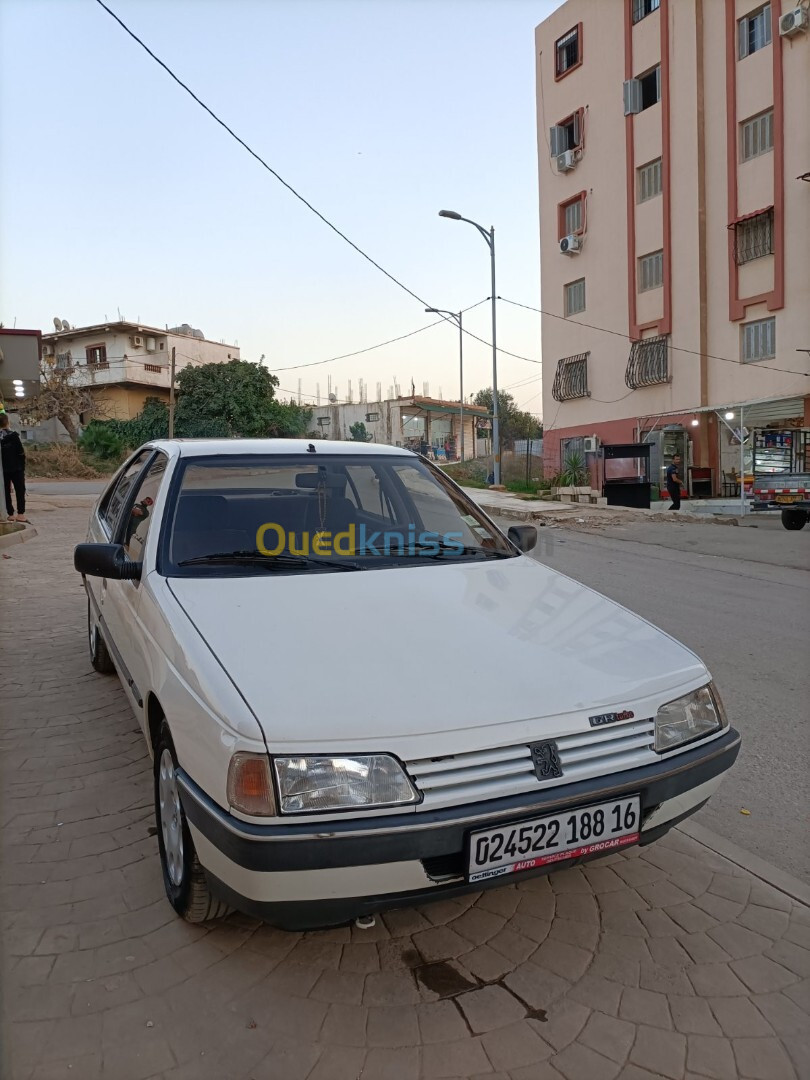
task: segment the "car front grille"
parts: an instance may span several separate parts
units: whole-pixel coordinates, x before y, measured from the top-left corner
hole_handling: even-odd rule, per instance
[[[563,774],[559,778],[539,780],[535,774],[529,744],[522,744],[433,758],[424,758],[406,762],[407,773],[424,797],[420,809],[477,802],[611,774],[642,766],[659,760],[654,751],[654,718],[617,724],[555,738]]]

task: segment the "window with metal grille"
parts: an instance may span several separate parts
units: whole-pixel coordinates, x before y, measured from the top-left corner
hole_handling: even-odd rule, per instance
[[[661,287],[663,283],[663,251],[660,250],[638,258],[638,291],[646,291]]]
[[[552,395],[554,399],[560,402],[577,398],[590,396],[587,381],[587,360],[590,353],[586,352],[558,360],[552,391]]]
[[[93,365],[100,368],[108,368],[106,349],[106,345],[101,344],[85,348],[87,365]]]
[[[763,113],[743,122],[740,126],[741,130],[740,145],[742,162],[773,150],[773,109]]]
[[[771,4],[766,4],[751,12],[738,21],[738,56],[742,59],[770,44],[772,39],[771,34]]]
[[[72,367],[72,356],[70,351],[56,354],[56,369],[68,369]]]
[[[739,265],[773,253],[773,209],[771,208],[756,215],[734,224],[734,252],[735,262]]]
[[[569,316],[584,311],[586,306],[585,301],[585,279],[581,278],[564,286],[564,307],[565,315]]]
[[[633,0],[633,10],[632,15],[633,23],[637,23],[650,14],[660,8],[660,0]]]
[[[661,194],[662,186],[661,157],[637,169],[637,196],[638,202],[643,202]]]
[[[555,74],[558,79],[581,62],[581,23],[555,41]]]
[[[657,336],[632,343],[625,376],[626,385],[630,388],[635,389],[670,381],[668,335]]]
[[[775,316],[763,319],[741,325],[741,362],[754,362],[775,357]]]

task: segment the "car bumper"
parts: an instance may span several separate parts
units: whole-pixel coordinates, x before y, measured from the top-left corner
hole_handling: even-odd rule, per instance
[[[178,772],[182,802],[197,851],[212,889],[237,908],[290,930],[338,924],[386,908],[412,905],[516,881],[597,857],[597,853],[472,884],[464,877],[465,840],[469,831],[527,819],[638,792],[642,811],[641,844],[650,843],[706,802],[738,755],[741,736],[731,728],[721,736],[643,768],[499,800],[426,812],[314,823],[303,821],[258,826],[235,818],[212,801],[187,775]]]

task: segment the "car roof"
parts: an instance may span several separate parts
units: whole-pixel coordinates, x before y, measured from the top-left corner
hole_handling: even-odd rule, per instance
[[[205,439],[152,440],[148,445],[162,450],[170,455],[185,458],[204,456],[297,455],[312,454],[314,461],[319,457],[352,455],[385,456],[415,456],[408,449],[381,444],[374,444],[345,441],[270,438],[266,439],[238,439],[213,438]]]

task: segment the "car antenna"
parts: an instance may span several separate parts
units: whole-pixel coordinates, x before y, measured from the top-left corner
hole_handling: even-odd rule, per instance
[[[310,453],[316,453],[316,448],[314,444],[313,443],[309,443],[307,448],[307,452]]]

